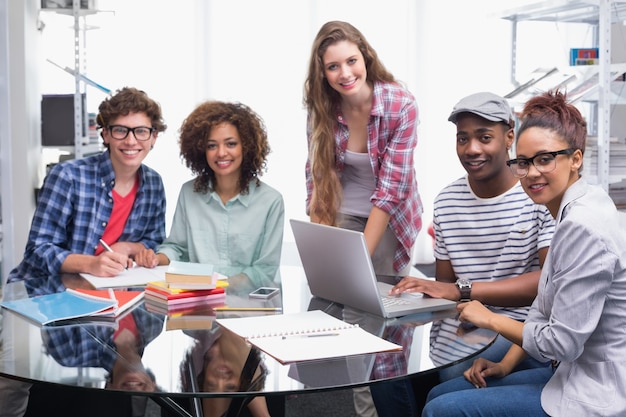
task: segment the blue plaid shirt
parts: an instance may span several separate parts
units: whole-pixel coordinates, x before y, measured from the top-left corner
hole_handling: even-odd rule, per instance
[[[54,166],[46,177],[39,195],[23,260],[8,276],[8,282],[27,279],[37,276],[49,276],[59,273],[63,262],[69,254],[94,254],[100,239],[109,220],[113,207],[112,191],[115,184],[115,177],[108,150],[100,154],[65,162]],[[133,207],[119,241],[141,242],[145,247],[155,249],[165,239],[165,193],[160,174],[143,164],[139,170],[139,187]]]

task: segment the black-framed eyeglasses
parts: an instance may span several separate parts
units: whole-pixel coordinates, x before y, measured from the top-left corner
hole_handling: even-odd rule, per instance
[[[519,158],[508,160],[506,163],[510,168],[514,176],[518,178],[523,178],[527,176],[531,163],[541,173],[548,173],[552,171],[556,168],[556,156],[561,155],[571,155],[576,149],[570,148],[562,150],[550,152],[545,152],[539,153],[530,158]]]
[[[132,132],[136,140],[141,141],[146,141],[150,139],[153,133],[156,129],[152,127],[140,126],[132,128],[126,126],[120,125],[109,125],[108,129],[113,139],[120,140],[124,140],[128,136],[129,132]]]

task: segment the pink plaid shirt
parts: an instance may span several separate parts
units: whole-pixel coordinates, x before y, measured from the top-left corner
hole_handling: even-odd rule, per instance
[[[423,208],[416,181],[414,163],[414,152],[417,142],[418,109],[414,97],[409,91],[394,83],[376,82],[373,89],[373,100],[368,129],[369,134],[368,151],[373,172],[376,179],[376,187],[371,199],[374,205],[390,214],[390,224],[400,244],[395,253],[394,260],[394,268],[398,271],[402,269],[410,262],[412,248],[422,224],[421,217]],[[337,124],[335,132],[336,150],[336,168],[340,176],[343,169],[349,134],[349,130],[338,107],[337,112]],[[313,187],[309,158],[306,163],[307,207],[310,200]],[[306,131],[310,143],[310,126]]]

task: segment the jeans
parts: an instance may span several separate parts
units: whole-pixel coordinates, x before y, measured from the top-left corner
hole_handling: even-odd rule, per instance
[[[502,336],[498,335],[492,345],[476,356],[446,368],[444,368],[439,371],[440,381],[444,382],[457,377],[462,377],[464,371],[470,368],[474,360],[479,357],[487,359],[493,362],[499,362],[505,355],[509,349],[512,343]],[[547,363],[542,363],[531,357],[527,356],[520,364],[518,364],[514,371],[547,366]]]
[[[487,378],[487,388],[477,389],[463,377],[455,378],[440,384],[431,390],[422,413],[422,417],[457,417],[461,416],[488,417],[520,417],[547,416],[541,406],[541,391],[554,372],[548,364],[543,367],[514,372],[503,378]]]
[[[398,380],[371,385],[370,389],[379,417],[387,416],[410,416],[419,415],[419,410],[414,397],[410,380]],[[477,356],[495,362],[499,362],[511,346],[511,342],[505,338],[498,335],[492,345]],[[439,370],[439,380],[443,382],[460,377],[464,382],[463,372],[471,366],[475,358],[474,357],[451,366]],[[549,363],[542,363],[529,356],[515,368],[515,372],[528,369],[549,367]]]

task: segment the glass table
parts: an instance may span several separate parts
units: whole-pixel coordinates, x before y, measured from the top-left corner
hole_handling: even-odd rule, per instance
[[[180,314],[166,314],[147,301],[142,301],[121,319],[105,321],[77,319],[63,325],[39,326],[7,310],[2,310],[0,349],[0,376],[28,383],[51,384],[79,389],[115,391],[129,395],[149,397],[176,416],[203,415],[203,408],[222,407],[231,415],[254,398],[260,396],[282,396],[305,392],[351,388],[368,385],[389,379],[404,378],[432,372],[477,354],[492,343],[497,334],[481,329],[457,332],[457,341],[469,348],[455,362],[434,364],[429,358],[432,323],[446,321],[448,325],[459,326],[454,309],[406,316],[398,319],[386,319],[311,296],[303,270],[298,266],[282,266],[277,281],[281,294],[265,300],[248,297],[253,288],[242,285],[228,285],[226,303],[228,307],[252,309],[219,311],[198,307],[199,314],[185,317]],[[357,324],[369,332],[403,346],[402,352],[359,355],[283,365],[253,348],[242,339],[221,329],[215,322],[215,318],[277,313],[256,308],[276,308],[288,313],[312,310],[322,310],[349,323]],[[77,274],[43,279],[37,282],[6,284],[5,297],[33,296],[78,287],[89,287],[89,283]]]

